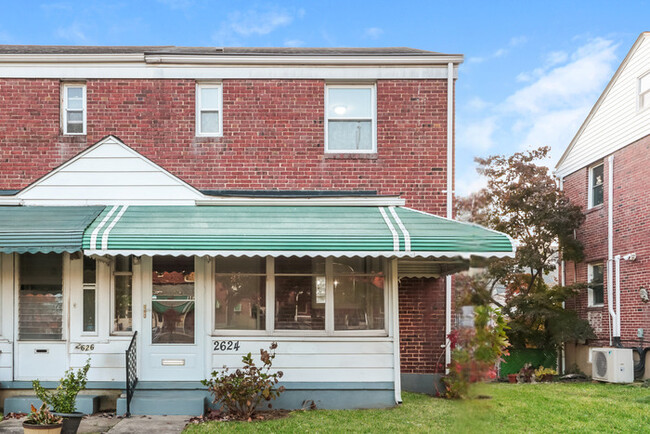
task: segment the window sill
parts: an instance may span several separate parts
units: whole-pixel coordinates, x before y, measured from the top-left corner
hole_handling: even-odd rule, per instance
[[[374,160],[378,159],[378,155],[375,151],[375,153],[327,153],[323,154],[325,159],[349,159],[370,160]]]
[[[586,210],[584,214],[587,215],[602,209],[604,208],[604,203],[597,205],[590,208]]]
[[[603,304],[600,304],[596,305],[589,305],[588,304],[587,309],[601,309],[605,307],[605,305]]]

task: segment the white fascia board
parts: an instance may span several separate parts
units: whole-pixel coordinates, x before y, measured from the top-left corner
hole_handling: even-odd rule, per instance
[[[0,199],[0,206],[18,206],[23,205],[23,201],[19,199],[15,199],[11,198],[13,199]]]
[[[447,79],[447,69],[444,65],[436,66],[427,65],[417,66],[320,66],[298,65],[288,66],[266,65],[149,65],[142,63],[62,63],[58,64],[42,63],[37,64],[23,63],[4,63],[0,62],[0,78],[32,78],[72,80],[103,79],[185,79],[208,80],[237,79],[304,79],[349,80],[406,79]],[[457,66],[453,72],[457,77]]]
[[[393,206],[403,206],[405,203],[405,199],[398,197],[324,197],[302,198],[277,198],[233,197],[213,197],[213,198],[202,200],[196,200],[195,204],[199,206],[380,206],[384,207]]]
[[[201,55],[145,55],[145,63],[156,64],[205,64],[218,65],[223,64],[246,65],[445,65],[449,63],[461,64],[465,58],[461,55],[411,55],[377,56],[362,55],[358,56],[295,56],[221,55],[217,56]]]
[[[29,64],[40,63],[130,63],[137,62],[141,63],[145,62],[145,57],[143,53],[133,53],[131,54],[0,54],[0,64],[9,63],[25,63]]]
[[[159,255],[178,256],[204,256],[215,257],[219,256],[252,257],[258,256],[263,257],[269,256],[276,257],[290,257],[294,256],[301,257],[362,257],[405,258],[456,258],[468,260],[472,257],[498,258],[513,257],[514,253],[506,252],[407,252],[385,251],[284,251],[261,250],[257,251],[249,250],[166,250],[110,249],[106,250],[96,249],[87,249],[83,251],[86,256],[114,256],[118,255],[153,256]]]

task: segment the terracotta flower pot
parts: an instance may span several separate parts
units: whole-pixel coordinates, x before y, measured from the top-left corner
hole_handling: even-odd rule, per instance
[[[23,428],[25,434],[60,434],[62,429],[63,423],[54,424],[48,425],[41,425],[31,424],[23,421]]]
[[[508,374],[507,376],[508,378],[508,382],[513,384],[516,383],[517,383],[517,374]]]

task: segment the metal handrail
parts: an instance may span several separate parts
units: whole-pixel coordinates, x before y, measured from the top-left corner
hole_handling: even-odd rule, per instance
[[[136,343],[137,331],[135,331],[129,346],[125,353],[126,357],[126,417],[130,417],[130,406],[135,388],[138,382],[137,371],[137,347]]]

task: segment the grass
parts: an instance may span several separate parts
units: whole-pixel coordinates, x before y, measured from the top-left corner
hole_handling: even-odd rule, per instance
[[[417,394],[403,393],[404,403],[399,407],[382,410],[322,410],[293,412],[288,418],[261,422],[212,422],[188,427],[185,433],[237,432],[247,433],[268,432],[279,433],[288,432],[316,432],[320,433],[341,432],[380,432],[397,431],[401,432],[474,433],[532,432],[537,433],[578,432],[645,432],[650,424],[650,390],[636,385],[619,385],[586,383],[552,384],[489,384],[477,386],[473,391],[474,395],[490,395],[492,399],[472,399],[464,401],[451,401]]]

